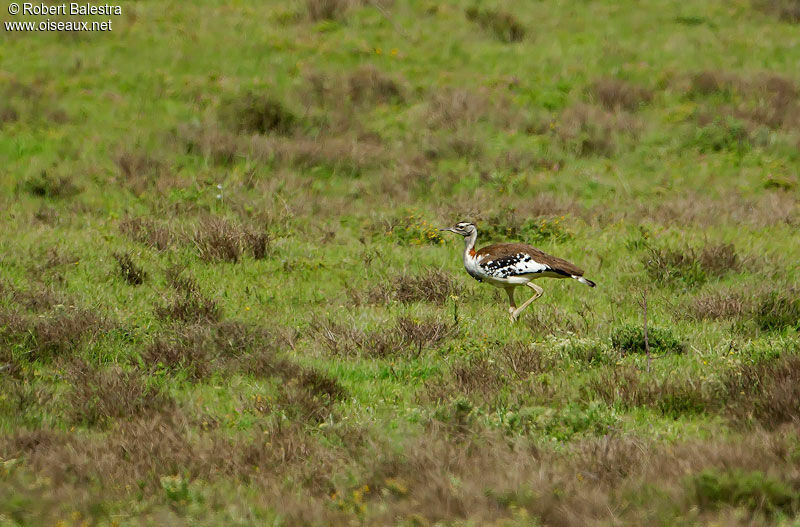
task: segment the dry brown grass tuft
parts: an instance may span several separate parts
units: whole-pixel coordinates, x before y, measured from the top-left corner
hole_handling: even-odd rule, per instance
[[[253,134],[240,135],[222,130],[212,123],[202,127],[183,126],[179,131],[179,137],[189,152],[202,154],[221,164],[228,164],[238,157],[273,166],[288,166],[305,169],[321,167],[351,175],[358,175],[365,169],[383,166],[388,160],[385,146],[372,135],[346,133],[353,125],[349,117],[341,117],[347,122],[339,123],[339,129],[331,130],[329,125],[324,125],[325,134],[312,137],[297,135],[291,137]],[[341,99],[336,102],[341,108]]]
[[[216,123],[207,123],[202,126],[194,126],[184,125],[178,128],[177,138],[183,145],[187,153],[201,155],[207,157],[215,164],[224,165],[231,164],[237,156],[241,156],[242,149],[240,137],[233,133],[220,129]]]
[[[431,302],[442,305],[452,296],[462,294],[463,289],[460,285],[450,274],[438,269],[430,269],[423,274],[414,276],[405,275],[396,277],[392,280],[392,287],[394,291],[394,298],[403,303],[410,303],[422,301]]]
[[[711,278],[719,277],[729,272],[738,271],[741,267],[741,261],[733,244],[708,244],[699,249],[686,246],[677,249],[649,247],[647,254],[642,257],[642,262],[649,276],[658,283],[670,283],[681,282],[690,287],[701,285]]]
[[[706,70],[693,74],[690,78],[690,82],[688,94],[692,96],[703,96],[724,94],[729,95],[735,90],[739,79],[734,75],[726,72]]]
[[[380,357],[389,356],[401,353],[403,346],[394,333],[377,331],[371,332],[366,332],[352,325],[339,324],[329,321],[316,321],[315,326],[315,332],[322,344],[331,354],[339,356],[350,356],[362,353],[368,356],[376,356]]]
[[[368,357],[383,358],[400,355],[419,356],[423,350],[432,347],[453,335],[456,330],[454,326],[435,319],[418,320],[407,317],[400,317],[395,326],[389,329],[366,332],[352,325],[337,324],[330,321],[316,321],[315,326],[316,334],[324,347],[332,354],[348,356],[363,354]]]
[[[273,134],[287,136],[292,134],[296,129],[299,123],[299,117],[293,112],[281,101],[267,94],[250,92],[246,92],[228,99],[219,109],[219,120],[238,133]]]
[[[81,188],[76,185],[70,175],[55,175],[46,170],[42,170],[39,174],[30,176],[22,180],[17,183],[17,191],[22,191],[36,197],[55,199],[64,199],[73,197],[81,192]]]
[[[83,344],[99,335],[110,327],[109,323],[101,316],[94,312],[78,308],[61,306],[61,308],[36,316],[22,315],[8,311],[0,311],[0,343],[5,346],[18,348],[20,354],[30,361],[63,358],[69,359]]]
[[[708,226],[730,224],[743,224],[764,227],[779,225],[800,225],[800,206],[794,198],[782,192],[770,192],[757,197],[746,197],[736,192],[730,192],[714,198],[705,194],[691,193],[664,199],[656,205],[640,205],[634,213],[634,217],[683,227],[687,225]]]
[[[358,68],[348,75],[347,82],[350,100],[356,103],[377,103],[400,102],[404,101],[403,89],[398,81],[384,74],[373,65],[366,65]]]
[[[566,310],[556,306],[550,307],[546,309],[538,309],[533,305],[524,313],[523,320],[526,326],[536,335],[555,335],[567,333],[579,333],[585,331],[589,326],[590,321],[586,319],[589,314],[585,310],[577,313],[573,310]]]
[[[243,253],[248,253],[256,259],[262,259],[266,257],[268,250],[269,234],[263,230],[253,229],[243,225],[233,223],[225,219],[214,216],[208,216],[199,222],[190,237],[201,259],[207,261],[219,261],[238,262]]]
[[[167,369],[172,372],[184,372],[190,379],[197,380],[206,378],[212,371],[208,330],[206,326],[190,326],[181,328],[176,334],[160,337],[147,347],[143,354],[142,359],[147,368],[151,370]]]
[[[116,367],[99,370],[78,359],[69,367],[68,374],[72,388],[69,396],[71,420],[78,425],[106,427],[117,419],[126,419],[155,414],[162,411],[168,411],[174,404],[173,400],[156,388],[149,386],[138,371],[126,371]]]
[[[524,379],[528,377],[532,374],[545,372],[548,367],[552,366],[549,360],[545,358],[539,348],[523,342],[513,342],[503,346],[499,353],[498,359],[505,370],[506,377],[514,377],[518,379]]]
[[[167,270],[167,280],[169,284],[175,291],[177,295],[170,303],[156,308],[155,313],[159,319],[170,319],[185,322],[218,322],[222,317],[221,309],[215,301],[203,295],[194,279],[182,275],[182,269],[175,266]]]
[[[630,115],[622,112],[609,112],[599,107],[583,104],[576,104],[563,111],[556,124],[555,131],[559,139],[565,148],[572,151],[579,156],[611,156],[615,154],[618,148],[618,138],[622,135],[628,135],[635,136],[638,131],[638,124]]]
[[[758,327],[764,331],[781,330],[789,328],[800,329],[800,290],[793,285],[775,290],[767,291],[756,297],[750,314]]]
[[[771,72],[745,77],[735,73],[720,71],[703,71],[695,74],[691,77],[687,91],[688,96],[696,98],[713,96],[717,98],[717,105],[706,111],[701,111],[697,114],[701,124],[724,116],[745,121],[748,131],[763,125],[773,130],[782,129],[800,130],[800,100],[798,96],[800,90],[794,80]]]
[[[509,386],[509,378],[524,385],[531,375],[544,372],[553,362],[544,356],[539,348],[520,342],[512,342],[501,347],[487,356],[475,356],[459,360],[452,366],[449,375],[433,378],[427,381],[422,396],[422,402],[438,404],[446,403],[456,398],[466,398],[478,405],[487,405],[491,408],[496,407],[496,396]],[[530,395],[530,387],[526,386],[520,389]],[[450,414],[449,418],[458,417]]]
[[[464,290],[460,283],[448,273],[438,269],[430,269],[420,275],[411,275],[405,274],[396,276],[386,283],[374,287],[364,292],[352,288],[348,290],[348,294],[353,302],[358,305],[365,304],[387,304],[393,301],[397,301],[406,304],[418,302],[428,302],[443,305],[453,296],[461,295]]]
[[[400,317],[394,330],[404,343],[412,345],[416,350],[416,357],[422,353],[423,349],[434,345],[453,335],[457,329],[454,325],[448,324],[435,319],[419,320],[408,317]]]
[[[521,126],[520,111],[504,96],[483,91],[475,92],[457,88],[443,88],[433,92],[428,102],[427,122],[430,127],[452,130],[466,129],[478,122],[483,121],[490,122],[501,128],[513,128]]]
[[[261,435],[196,434],[178,411],[124,420],[102,439],[52,430],[20,431],[0,437],[0,454],[6,459],[25,458],[32,469],[59,485],[74,481],[97,481],[104,485],[104,492],[114,496],[125,493],[125,485],[131,485],[139,497],[163,493],[162,483],[229,478],[257,487],[266,507],[274,508],[290,524],[347,525],[355,512],[366,525],[456,524],[467,520],[485,526],[509,520],[534,518],[544,525],[575,526],[611,523],[640,525],[657,518],[667,524],[683,521],[687,510],[702,523],[767,526],[775,523],[774,508],[795,514],[796,477],[800,470],[796,454],[797,429],[785,428],[770,433],[758,430],[745,437],[722,437],[672,442],[657,442],[620,434],[588,439],[556,449],[507,438],[473,423],[460,432],[434,423],[396,448],[367,442],[359,431],[342,430],[323,439],[303,426],[268,426]],[[304,497],[302,504],[287,499],[287,488]],[[344,470],[355,470],[353,478],[335,478]],[[777,485],[789,493],[775,492]],[[709,475],[720,477],[709,482]]]
[[[140,217],[122,220],[119,225],[120,231],[126,236],[132,240],[151,247],[160,251],[164,251],[172,246],[176,240],[176,236],[169,227],[160,224],[154,220]]]
[[[505,382],[494,362],[482,357],[475,358],[454,366],[451,372],[454,387],[460,392],[466,394],[492,394],[501,389]]]
[[[241,254],[240,238],[242,234],[229,222],[219,217],[208,217],[200,222],[195,228],[191,238],[201,259],[207,261],[222,261],[237,262]]]
[[[357,175],[367,168],[379,166],[386,162],[386,153],[384,147],[371,141],[366,141],[352,138],[340,137],[292,138],[291,140],[271,137],[252,136],[249,140],[243,152],[250,158],[266,163],[293,166],[299,168],[327,167],[347,175]]]
[[[134,262],[130,253],[124,252],[114,252],[113,256],[117,262],[120,274],[127,283],[135,286],[143,283],[147,275],[146,271]]]
[[[746,364],[730,373],[725,383],[729,398],[727,402],[727,412],[734,420],[747,423],[753,421],[768,429],[773,429],[785,423],[800,423],[800,356],[791,354],[773,361],[760,361],[753,364]]]
[[[140,151],[133,151],[125,150],[118,154],[114,159],[118,169],[122,185],[131,191],[134,195],[139,196],[152,188],[162,193],[178,185],[178,180],[174,178],[165,164],[147,154]]]
[[[342,18],[351,6],[352,0],[306,0],[306,7],[308,16],[312,21],[329,20],[333,20]]]
[[[781,20],[790,23],[800,23],[800,1],[796,0],[756,0],[752,3],[759,9],[765,12],[770,13],[776,16]]]
[[[322,423],[331,416],[334,402],[345,397],[346,391],[336,380],[313,370],[301,370],[300,376],[287,378],[277,402],[281,411],[292,419],[305,423]]]
[[[738,318],[744,315],[750,311],[750,307],[742,296],[732,291],[722,291],[724,292],[705,293],[698,296],[693,299],[690,309],[690,314],[698,319],[715,319]]]
[[[19,305],[27,310],[39,313],[50,309],[58,305],[65,306],[70,304],[68,298],[58,291],[54,289],[52,285],[48,286],[38,286],[28,289],[20,289],[0,281],[0,297],[6,297],[11,304]]]
[[[689,315],[699,319],[737,319],[739,329],[745,329],[749,326],[762,331],[780,331],[790,328],[800,328],[800,302],[797,288],[791,285],[783,286],[778,285],[773,288],[758,287],[753,289],[738,291],[729,290],[701,295],[695,298],[691,305]]]
[[[5,123],[16,122],[19,118],[19,114],[17,110],[6,102],[4,102],[0,108],[0,127]]]
[[[522,24],[512,13],[505,11],[493,9],[481,9],[477,7],[468,7],[465,12],[467,19],[492,32],[495,37],[502,42],[507,43],[519,42],[523,40],[526,33],[526,29]]]
[[[671,376],[660,379],[652,378],[632,366],[604,368],[598,371],[598,375],[592,378],[583,389],[585,398],[589,400],[598,397],[609,404],[614,404],[628,409],[643,406],[653,408],[668,417],[676,418],[688,414],[696,414],[716,409],[718,402],[710,389],[689,380],[678,379]]]
[[[590,93],[606,110],[613,111],[625,110],[630,111],[636,111],[642,105],[651,101],[653,96],[652,91],[623,80],[614,78],[602,78],[593,82],[589,88]]]

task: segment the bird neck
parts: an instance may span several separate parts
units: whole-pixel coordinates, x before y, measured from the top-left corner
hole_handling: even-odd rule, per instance
[[[473,232],[468,236],[464,237],[465,243],[464,260],[466,261],[470,254],[474,253],[474,249],[477,237],[477,231],[473,229]]]

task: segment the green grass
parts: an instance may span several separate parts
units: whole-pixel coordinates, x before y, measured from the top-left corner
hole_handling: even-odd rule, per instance
[[[143,0],[125,5],[110,34],[5,33],[0,58],[0,470],[0,525],[514,525],[659,524],[793,525],[798,518],[800,386],[799,201],[800,51],[791,2],[509,2],[357,1],[159,3]],[[479,244],[508,240],[526,242],[578,264],[599,287],[542,279],[545,294],[510,325],[503,292],[471,280],[461,265],[462,240],[437,229],[464,219],[478,223]],[[645,354],[642,299],[646,293],[650,358]]]

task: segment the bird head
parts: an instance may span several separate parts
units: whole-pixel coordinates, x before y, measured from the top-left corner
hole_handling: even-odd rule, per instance
[[[462,236],[466,237],[472,234],[477,230],[474,224],[467,222],[460,222],[449,228],[439,229],[442,231],[449,231]]]

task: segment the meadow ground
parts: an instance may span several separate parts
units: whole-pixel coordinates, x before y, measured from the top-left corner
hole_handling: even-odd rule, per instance
[[[800,97],[800,5],[795,1],[594,1],[480,2],[313,0],[306,2],[164,2],[126,1],[111,33],[3,33],[0,60],[0,525],[669,525],[796,525],[800,520]],[[470,280],[460,264],[462,241],[435,230],[466,218],[479,224],[479,242],[519,240],[580,264],[599,287],[543,279],[545,294],[511,326],[502,292]],[[646,297],[650,360],[644,351],[643,319]]]

